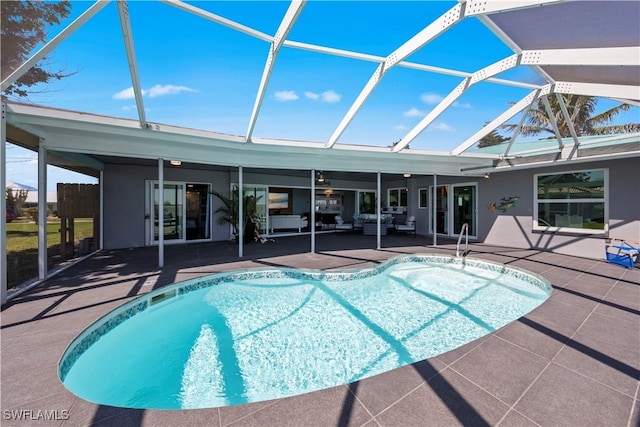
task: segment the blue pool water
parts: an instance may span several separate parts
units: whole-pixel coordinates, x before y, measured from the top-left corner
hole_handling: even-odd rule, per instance
[[[551,288],[545,280],[524,271],[474,260],[437,256],[412,256],[393,259],[376,268],[355,272],[327,273],[294,270],[245,271],[212,276],[176,284],[140,297],[94,323],[73,341],[61,359],[59,372],[64,385],[76,395],[93,402],[121,407],[167,409],[219,407],[289,396],[351,382],[446,352],[487,334],[529,312],[548,298]]]

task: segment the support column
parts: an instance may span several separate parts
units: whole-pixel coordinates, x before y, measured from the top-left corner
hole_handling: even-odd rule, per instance
[[[164,161],[161,157],[158,160],[158,186],[159,190],[158,199],[158,262],[159,269],[164,266],[164,208],[163,210],[164,202]]]
[[[0,304],[4,304],[7,300],[7,283],[8,279],[7,274],[7,254],[6,249],[7,245],[6,230],[6,214],[0,218]],[[6,105],[3,101],[1,105],[0,142],[0,164],[2,167],[0,174],[0,187],[6,190]],[[6,192],[4,197],[0,197],[0,211],[6,211]]]
[[[40,280],[46,279],[47,275],[47,190],[47,152],[45,140],[41,137],[39,142],[38,163],[38,276]]]
[[[99,249],[102,250],[104,249],[104,188],[104,171],[101,169],[99,177],[99,236],[94,236],[94,239],[98,238],[99,245]]]
[[[311,232],[311,253],[315,253],[316,249],[316,221],[315,208],[316,204],[315,197],[315,180],[316,170],[312,168],[311,173],[311,192],[310,213],[309,224]]]
[[[433,231],[433,247],[437,246],[437,176],[434,172],[433,179],[433,204],[432,208],[433,214],[432,223]]]
[[[243,219],[244,215],[244,204],[243,181],[243,166],[239,165],[238,168],[238,174],[239,178],[238,189],[238,257],[241,258],[243,257],[244,223]]]
[[[376,247],[378,250],[381,249],[381,210],[382,212],[381,205],[381,172],[377,171],[377,201],[376,205],[377,219],[377,245]],[[385,226],[386,228],[386,223]]]

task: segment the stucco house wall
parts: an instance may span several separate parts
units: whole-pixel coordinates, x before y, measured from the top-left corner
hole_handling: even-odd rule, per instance
[[[608,169],[609,177],[608,187],[609,215],[609,236],[640,240],[640,172],[638,159],[630,158],[603,162],[594,162],[575,164],[570,167],[562,166],[529,169],[505,173],[495,173],[479,187],[479,240],[491,244],[520,248],[532,248],[597,259],[604,259],[604,235],[591,235],[585,234],[533,231],[534,175],[540,173],[546,174],[595,169]],[[510,196],[520,197],[515,206],[503,213],[499,211],[491,212],[485,206]]]
[[[141,166],[106,164],[104,172],[104,249],[113,249],[145,246],[145,186],[147,180],[158,180],[158,168]],[[188,169],[181,167],[164,167],[164,180],[196,183],[211,184],[213,189],[223,192],[229,190],[229,173]],[[213,240],[225,240],[230,237],[227,228],[217,226],[213,227],[212,236]],[[217,198],[212,197],[212,211],[223,205]]]

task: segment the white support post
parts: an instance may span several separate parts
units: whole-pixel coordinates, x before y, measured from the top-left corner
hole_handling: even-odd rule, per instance
[[[159,157],[158,162],[158,231],[158,265],[161,269],[164,265],[164,208],[163,210],[164,202],[164,159]]]
[[[316,172],[314,168],[311,171],[311,196],[310,215],[309,222],[311,233],[311,253],[315,253],[316,243],[316,237],[315,228],[316,221],[315,208],[316,204],[315,195],[315,176]]]
[[[6,215],[2,215],[0,222],[0,304],[4,304],[7,300],[7,291],[8,287],[7,282],[7,254],[6,249],[7,245],[6,222]],[[1,101],[0,145],[0,164],[2,168],[0,172],[0,187],[6,189],[6,104]],[[0,211],[6,211],[6,196],[4,197],[0,197]]]
[[[376,247],[378,250],[381,249],[381,237],[380,233],[381,221],[381,210],[382,212],[381,205],[381,173],[379,170],[377,173],[377,194],[378,194],[376,207],[377,215],[376,214],[377,220],[377,245]]]
[[[47,151],[44,139],[40,138],[39,144],[38,161],[38,276],[39,280],[44,280],[47,276],[47,203],[46,199],[47,193]]]
[[[243,180],[243,168],[240,164],[238,167],[239,184],[238,182],[238,257],[242,258],[243,256],[244,226],[243,222],[244,212],[244,203]]]
[[[433,246],[436,247],[437,245],[437,176],[434,172],[433,179],[433,194],[432,217],[432,222],[433,242]]]
[[[99,233],[99,247],[100,251],[104,249],[104,171],[100,169],[99,182]],[[95,240],[96,235],[93,239]]]

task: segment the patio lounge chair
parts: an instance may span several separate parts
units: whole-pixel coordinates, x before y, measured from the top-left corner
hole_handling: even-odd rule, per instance
[[[634,267],[640,253],[640,244],[628,240],[617,238],[607,238],[605,241],[605,252],[606,260],[610,263],[618,264],[631,269]]]
[[[403,224],[399,224],[395,225],[396,232],[403,232],[410,233],[414,235],[415,238],[416,234],[416,225],[415,216],[408,216],[405,223]]]
[[[349,223],[345,223],[343,218],[339,215],[336,215],[334,221],[335,219],[335,229],[338,230],[346,230],[350,231],[353,230],[353,224]]]

